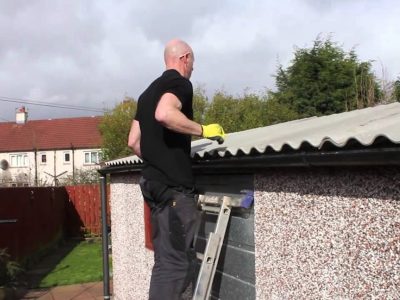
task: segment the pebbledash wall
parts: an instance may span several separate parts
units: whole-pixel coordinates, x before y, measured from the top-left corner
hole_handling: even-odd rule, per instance
[[[224,297],[230,291],[218,291],[220,299],[355,299],[359,298],[386,299],[400,299],[400,169],[396,167],[373,167],[371,168],[291,168],[263,170],[254,174],[255,203],[254,208],[254,241],[255,249],[253,274],[247,274],[247,277],[255,277],[255,293],[251,292],[251,283],[247,295]],[[153,260],[153,252],[145,248],[144,234],[143,200],[138,183],[139,174],[112,174],[111,179],[111,212],[113,259],[113,279],[114,299],[147,299],[149,282]],[[225,261],[225,265],[239,265],[240,261]],[[217,286],[221,287],[220,281]]]
[[[148,290],[151,271],[153,263],[153,252],[145,247],[144,205],[139,185],[139,174],[133,174],[127,175],[121,174],[111,175],[110,194],[111,226],[113,278],[113,299],[117,300],[130,299],[148,299]]]
[[[314,169],[291,169],[269,170],[256,175],[255,182],[256,197],[255,208],[255,243],[256,285],[257,299],[400,299],[400,168],[332,168]]]

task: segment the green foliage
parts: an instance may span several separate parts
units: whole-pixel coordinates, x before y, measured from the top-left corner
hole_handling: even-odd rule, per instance
[[[205,92],[204,88],[198,87],[194,90],[193,99],[193,103],[194,121],[199,122],[197,123],[203,124],[204,122],[205,113],[208,107],[208,100],[206,96],[205,97]]]
[[[295,51],[292,63],[286,70],[280,65],[275,76],[276,80],[277,92],[273,93],[275,98],[280,104],[288,106],[303,117],[326,115],[371,106],[378,102],[380,93],[379,86],[371,70],[371,62],[359,62],[354,50],[347,53],[340,47],[329,39],[323,40],[318,38],[311,49],[304,48],[300,48]]]
[[[205,115],[205,123],[220,123],[227,133],[241,131],[253,128],[260,127],[292,120],[298,118],[298,114],[286,105],[278,102],[272,95],[268,94],[262,96],[245,92],[244,96],[236,97],[229,95],[224,92],[219,92],[214,95],[212,102],[210,103]]]
[[[229,95],[223,92],[217,92],[214,96],[205,114],[204,122],[205,124],[218,123],[224,128],[225,132],[233,132],[237,126],[238,122],[237,118],[239,109],[237,104],[238,100]]]
[[[266,100],[265,99],[265,104],[263,108],[263,115],[264,115],[263,119],[264,121],[263,126],[266,126],[286,122],[300,118],[297,112],[290,108],[289,106],[282,104],[273,97],[272,96]]]
[[[400,102],[400,78],[399,78],[394,82],[393,87],[393,98],[395,101]]]
[[[11,260],[9,254],[8,254],[6,249],[0,249],[0,286],[2,286],[13,285],[23,270],[20,265],[16,262]]]
[[[131,123],[136,111],[137,103],[133,98],[126,97],[123,102],[117,105],[113,110],[106,113],[105,114],[99,128],[103,141],[102,149],[104,160],[115,159],[133,154],[131,150],[127,145]]]
[[[255,94],[245,94],[237,99],[237,106],[236,111],[237,115],[235,119],[236,119],[237,125],[232,132],[236,131],[240,131],[252,128],[260,127],[266,125],[266,109],[265,111],[266,102],[257,95]]]

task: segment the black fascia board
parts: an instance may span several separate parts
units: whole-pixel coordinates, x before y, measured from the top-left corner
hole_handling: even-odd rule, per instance
[[[260,169],[274,167],[309,167],[332,166],[389,166],[400,165],[400,147],[387,147],[383,148],[348,150],[344,149],[332,151],[306,151],[287,153],[279,153],[265,154],[246,156],[235,156],[227,158],[215,157],[208,159],[193,159],[193,172],[198,173],[240,172],[252,172]],[[140,172],[144,165],[142,164],[129,164],[127,165],[107,166],[98,171],[102,174],[109,174],[131,172]]]

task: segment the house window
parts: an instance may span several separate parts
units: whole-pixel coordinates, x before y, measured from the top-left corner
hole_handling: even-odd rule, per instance
[[[71,157],[70,156],[70,152],[64,152],[64,163],[70,163]]]
[[[28,155],[26,154],[12,154],[10,155],[11,167],[27,167],[28,165]]]
[[[89,152],[85,152],[85,164],[98,164],[101,158],[101,153],[98,151],[91,151]]]
[[[41,154],[41,163],[44,164],[47,162],[47,158],[46,154]]]

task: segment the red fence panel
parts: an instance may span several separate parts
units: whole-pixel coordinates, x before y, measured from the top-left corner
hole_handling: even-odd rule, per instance
[[[101,208],[100,185],[80,185],[78,186],[65,186],[69,198],[67,207],[66,232],[68,236],[81,236],[85,233],[90,233],[96,235],[101,235]],[[110,222],[110,208],[109,201],[108,199],[107,214],[108,218],[107,223],[109,226]],[[109,197],[109,187],[107,190],[107,200]]]
[[[40,187],[0,188],[0,248],[8,248],[8,253],[15,259],[20,260],[50,245],[58,239],[65,237],[82,237],[85,232],[101,236],[101,208],[100,185],[82,185],[80,186],[56,187]],[[110,207],[108,199],[107,211],[107,224],[110,225]],[[107,189],[107,200],[109,197],[109,189]]]
[[[146,202],[144,201],[143,200],[144,206],[144,221],[145,241],[145,246],[147,249],[154,250],[153,246],[152,237],[152,233],[151,216],[151,212],[150,208]]]
[[[59,238],[63,236],[63,231],[65,219],[65,210],[68,196],[64,188],[60,187],[45,188],[39,187],[27,187],[25,188],[0,188],[0,248],[7,248],[9,253],[13,259],[21,260],[39,250],[44,248]]]

